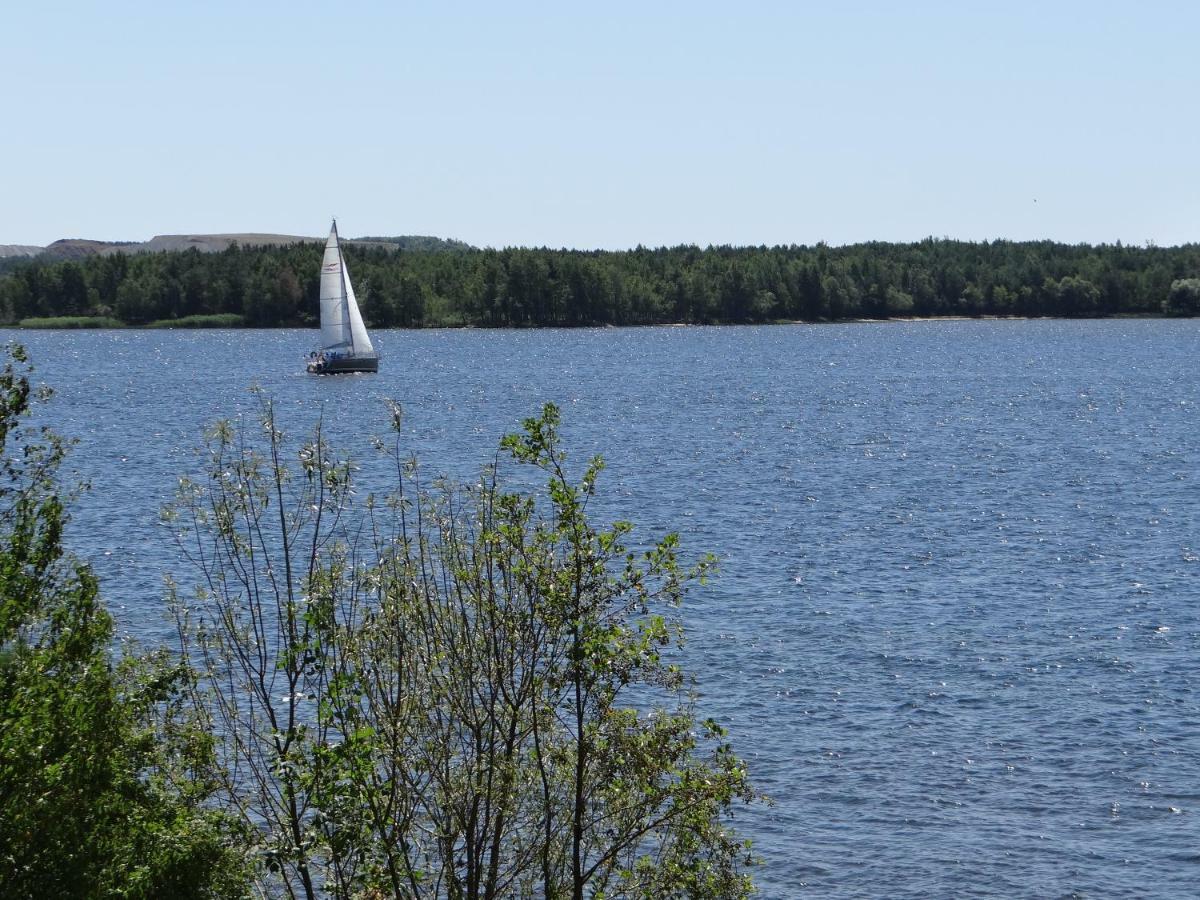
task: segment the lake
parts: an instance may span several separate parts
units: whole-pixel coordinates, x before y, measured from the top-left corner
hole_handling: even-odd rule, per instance
[[[1198,320],[1014,320],[706,328],[382,332],[380,375],[322,379],[303,374],[303,357],[317,338],[309,331],[5,332],[29,346],[38,376],[58,391],[45,416],[79,444],[68,463],[93,485],[76,506],[69,544],[94,565],[122,630],[151,643],[171,640],[161,598],[164,572],[192,581],[156,520],[179,475],[196,472],[201,429],[216,418],[255,413],[254,383],[276,401],[285,429],[303,435],[320,415],[337,445],[366,460],[369,436],[387,431],[386,397],[403,403],[405,443],[428,472],[467,478],[493,456],[499,438],[551,399],[562,407],[566,447],[580,466],[595,451],[606,457],[599,517],[630,519],[645,536],[678,529],[686,558],[711,550],[721,558],[721,576],[688,598],[686,665],[699,677],[700,711],[723,722],[773,806],[738,815],[737,826],[766,860],[756,876],[765,896],[1194,896],[1200,873],[1200,328]]]

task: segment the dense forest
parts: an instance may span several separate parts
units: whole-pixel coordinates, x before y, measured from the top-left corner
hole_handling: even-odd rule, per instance
[[[435,250],[346,247],[363,316],[374,327],[642,325],[660,323],[750,323],[789,320],[819,321],[920,316],[1027,316],[1200,315],[1200,243],[1174,247],[1063,244],[1051,242],[971,242],[930,239],[911,244],[871,243],[847,246],[678,247],[621,251],[584,251],[541,248],[476,249],[463,246]],[[99,255],[79,260],[14,262],[0,278],[0,324],[15,324],[50,317],[83,317],[134,325],[214,321],[257,327],[311,325],[317,318],[321,243],[304,243],[281,247],[232,248],[220,253],[185,252]]]

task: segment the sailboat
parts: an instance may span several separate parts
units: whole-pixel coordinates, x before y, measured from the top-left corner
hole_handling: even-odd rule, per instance
[[[374,349],[360,313],[345,258],[341,252],[336,223],[334,219],[324,252],[320,278],[320,302],[321,348],[312,352],[308,358],[307,371],[316,374],[377,372],[379,356]]]

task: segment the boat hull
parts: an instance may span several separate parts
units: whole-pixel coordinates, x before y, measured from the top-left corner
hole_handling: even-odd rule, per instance
[[[324,375],[362,373],[378,373],[378,357],[344,357],[308,363],[308,369],[309,373]]]

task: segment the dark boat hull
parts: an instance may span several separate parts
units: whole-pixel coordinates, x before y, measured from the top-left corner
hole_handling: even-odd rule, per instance
[[[308,371],[313,374],[329,375],[336,374],[367,373],[378,373],[378,357],[341,357],[334,359],[330,359],[308,363]]]

